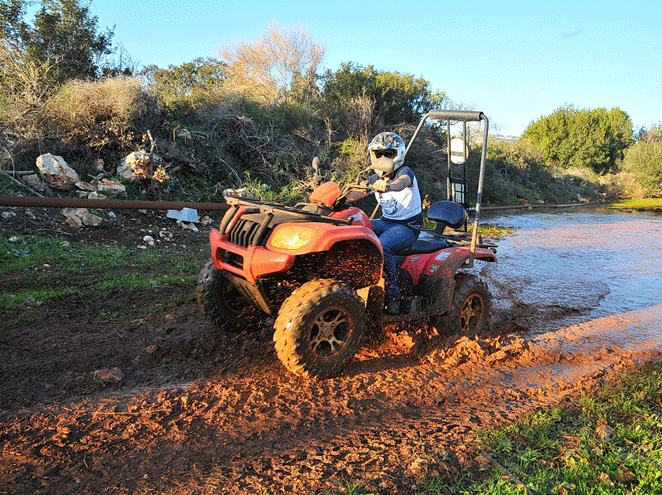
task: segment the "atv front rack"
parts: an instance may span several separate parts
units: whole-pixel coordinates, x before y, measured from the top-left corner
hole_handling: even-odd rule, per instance
[[[277,212],[286,214],[304,220],[308,219],[340,225],[351,225],[353,219],[345,219],[335,218],[320,214],[282,205],[257,200],[253,200],[241,197],[227,195],[226,200],[227,204],[231,205],[229,210],[225,214],[220,224],[219,231],[224,233],[240,207],[245,207],[247,213],[261,213],[265,215],[258,232],[254,237],[254,245],[258,245],[262,240],[263,235],[268,229],[271,220]]]

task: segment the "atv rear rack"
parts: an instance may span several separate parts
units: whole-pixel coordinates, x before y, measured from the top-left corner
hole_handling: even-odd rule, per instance
[[[471,250],[471,255],[468,261],[469,268],[473,266],[476,246],[478,245],[478,225],[480,214],[480,210],[484,180],[486,155],[488,142],[489,126],[489,122],[487,117],[483,112],[477,111],[443,110],[433,110],[422,117],[405,151],[405,157],[411,146],[417,136],[420,130],[428,118],[434,120],[443,120],[447,122],[447,142],[449,143],[448,156],[448,163],[449,167],[448,174],[448,199],[451,200],[451,196],[452,178],[450,173],[451,159],[451,132],[450,130],[451,122],[462,122],[465,124],[464,141],[466,147],[466,123],[484,121],[483,144],[481,152],[480,168],[474,219],[472,231]]]

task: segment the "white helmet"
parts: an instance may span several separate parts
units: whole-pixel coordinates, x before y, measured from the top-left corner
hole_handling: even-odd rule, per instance
[[[406,147],[402,138],[398,135],[392,132],[384,132],[375,136],[370,143],[368,147],[371,163],[371,167],[380,177],[392,173],[403,165]]]

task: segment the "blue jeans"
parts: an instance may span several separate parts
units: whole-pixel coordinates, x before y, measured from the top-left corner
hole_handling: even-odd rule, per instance
[[[418,237],[418,231],[405,225],[396,223],[381,219],[371,221],[374,230],[381,242],[383,248],[384,264],[385,293],[386,303],[395,300],[400,301],[400,291],[396,265],[393,256],[413,245]]]

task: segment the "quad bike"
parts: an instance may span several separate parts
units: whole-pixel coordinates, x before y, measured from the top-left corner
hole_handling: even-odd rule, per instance
[[[278,356],[287,369],[296,374],[320,378],[337,374],[349,363],[361,345],[366,328],[411,321],[436,327],[440,332],[475,335],[489,323],[490,294],[487,286],[479,277],[461,270],[473,266],[474,260],[496,261],[494,246],[483,245],[477,233],[487,137],[487,119],[481,112],[433,111],[423,117],[409,145],[408,150],[426,119],[440,119],[449,120],[465,122],[465,142],[467,121],[485,121],[485,134],[473,233],[466,231],[467,212],[463,205],[450,200],[433,203],[427,213],[427,220],[436,223],[436,228],[422,231],[412,248],[396,256],[402,295],[400,315],[387,315],[384,311],[383,249],[367,215],[357,207],[346,204],[346,196],[351,190],[372,191],[366,180],[341,187],[335,182],[322,183],[317,160],[313,161],[317,186],[306,202],[293,207],[238,197],[226,197],[229,208],[218,227],[210,232],[211,259],[201,271],[197,286],[197,298],[202,311],[219,330],[236,333],[253,328],[270,316],[275,317],[273,338]]]

